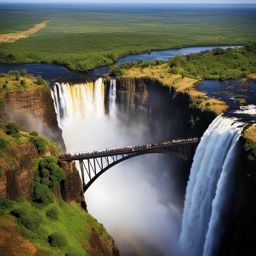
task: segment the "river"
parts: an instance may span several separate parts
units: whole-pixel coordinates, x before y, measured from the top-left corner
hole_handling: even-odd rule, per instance
[[[66,82],[71,81],[76,82],[80,82],[93,79],[98,78],[109,71],[109,66],[101,67],[88,72],[81,73],[72,71],[65,67],[61,65],[50,64],[40,63],[33,63],[31,64],[0,64],[0,73],[6,73],[12,70],[19,70],[25,69],[29,73],[42,76],[43,78],[52,82]],[[119,64],[137,61],[141,60],[145,61],[162,60],[167,60],[175,56],[183,56],[188,54],[197,53],[205,51],[209,51],[215,48],[231,48],[235,46],[205,46],[203,47],[193,47],[177,49],[162,50],[158,51],[153,51],[149,53],[145,53],[125,56],[118,59],[116,63]]]

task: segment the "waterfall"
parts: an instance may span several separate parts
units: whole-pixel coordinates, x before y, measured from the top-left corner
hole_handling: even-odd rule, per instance
[[[233,166],[235,162],[237,144],[244,124],[233,118],[219,116],[211,124],[203,136],[195,154],[187,188],[182,223],[182,230],[180,236],[180,244],[184,251],[184,255],[195,256],[214,256],[221,236],[223,224],[223,217],[232,188]],[[154,244],[157,239],[161,240],[168,250],[175,245],[169,243],[175,240],[164,235],[177,227],[170,220],[170,210],[158,202],[157,190],[152,189],[152,185],[148,186],[147,176],[151,167],[150,159],[144,162],[134,162],[134,168],[144,172],[132,172],[130,166],[122,165],[122,172],[109,172],[105,174],[104,179],[99,179],[91,189],[87,191],[86,200],[90,208],[90,212],[100,220],[104,219],[104,223],[112,233],[117,235],[116,239],[121,241],[127,235],[134,244],[138,243],[141,234]],[[112,80],[107,91],[101,78],[94,82],[79,84],[55,83],[51,90],[59,125],[63,132],[63,136],[68,153],[84,152],[92,150],[136,144],[141,142],[145,133],[145,129],[138,129],[139,124],[129,126],[117,119],[116,86],[116,81]],[[146,213],[153,210],[154,218],[158,220],[157,225],[153,226],[154,233],[148,224],[153,217],[144,213],[142,219],[137,210],[141,205],[139,199],[137,203],[137,195],[144,196]],[[131,181],[138,183],[131,188],[122,189],[121,188]],[[116,231],[111,223],[116,223],[117,219],[121,221],[117,224],[121,229]],[[136,232],[130,234],[126,233],[134,223]],[[122,198],[134,198],[128,205]],[[109,112],[105,110],[106,103],[105,98],[109,98],[108,105]],[[143,222],[142,231],[138,228]],[[120,208],[113,208],[118,204]],[[111,208],[116,209],[111,213]],[[112,183],[112,177],[116,182]],[[162,236],[162,230],[166,230]],[[172,217],[177,215],[171,213]],[[109,95],[105,95],[108,90]],[[104,186],[104,181],[108,181]],[[249,113],[252,111],[250,107]]]
[[[198,256],[211,256],[215,254],[222,231],[222,215],[225,211],[231,191],[232,187],[232,181],[234,166],[234,160],[236,156],[236,149],[241,132],[243,128],[244,124],[233,118],[218,116],[212,123],[204,134],[196,151],[190,173],[189,181],[187,187],[183,214],[181,235],[180,236],[180,243],[185,255]]]
[[[124,251],[128,248],[135,252],[145,250],[148,246],[154,250],[159,251],[159,255],[168,255],[171,250],[175,251],[178,231],[178,213],[180,209],[171,199],[165,205],[163,193],[167,193],[163,187],[170,185],[175,193],[172,183],[170,167],[166,165],[166,156],[155,155],[135,158],[113,167],[94,183],[86,193],[86,200],[89,212],[103,224],[114,238],[119,248]],[[91,151],[99,149],[120,147],[130,145],[143,144],[149,141],[149,133],[143,120],[136,118],[130,122],[125,122],[123,116],[128,114],[117,107],[117,86],[115,80],[110,81],[108,89],[103,83],[101,78],[94,83],[75,84],[61,83],[55,83],[52,87],[52,96],[59,123],[68,153],[75,153]],[[163,180],[160,190],[157,184],[152,184],[153,177]],[[137,209],[143,208],[143,213]],[[152,220],[156,220],[149,225]]]
[[[110,113],[111,117],[115,117],[116,115],[116,80],[111,80],[110,83],[109,99],[110,109]]]
[[[71,122],[75,120],[80,120],[89,118],[93,116],[100,118],[104,115],[105,111],[105,106],[104,108],[105,100],[105,86],[101,78],[97,80],[96,79],[95,83],[91,82],[79,84],[74,84],[72,85],[68,83],[55,83],[51,91],[51,94],[54,101],[54,105],[57,116],[58,123],[60,128],[64,128],[66,122]],[[111,90],[111,96],[114,100],[111,102],[111,108],[115,108],[112,105],[115,105],[115,97],[116,90]]]

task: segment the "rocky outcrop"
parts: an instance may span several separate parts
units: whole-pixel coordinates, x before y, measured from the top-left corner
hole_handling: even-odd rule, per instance
[[[15,149],[11,149],[11,154],[15,157],[15,161],[11,164],[6,165],[1,161],[1,165],[4,170],[4,174],[0,178],[0,198],[8,198],[12,200],[16,200],[20,198],[30,199],[31,189],[32,184],[33,180],[33,170],[35,161],[39,156],[34,146],[28,144],[25,145],[16,145]],[[5,159],[1,159],[4,161],[6,161]]]
[[[7,92],[4,95],[5,105],[4,114],[3,118],[5,122],[14,121],[29,131],[34,130],[59,144],[64,152],[65,148],[62,136],[62,131],[58,126],[56,112],[55,114],[54,104],[51,95],[49,87],[39,87],[37,88]]]
[[[165,86],[158,80],[150,78],[121,78],[116,81],[117,87],[117,103],[119,106],[120,110],[124,112],[126,116],[125,119],[130,118],[127,116],[133,116],[137,115],[138,120],[145,120],[146,123],[150,118],[154,118],[154,123],[156,119],[160,123],[165,122],[169,122],[171,128],[175,124],[168,119],[167,117],[171,115],[173,119],[177,120],[176,124],[180,126],[173,130],[177,130],[177,134],[172,134],[172,136],[188,136],[189,133],[192,136],[201,136],[211,122],[216,117],[215,113],[208,111],[202,111],[194,106],[188,93],[182,92],[177,92],[174,87],[169,87]],[[180,120],[184,124],[180,125]],[[107,85],[111,82],[107,81]]]
[[[81,179],[79,175],[79,173],[75,165],[75,162],[70,162],[62,161],[61,160],[60,165],[67,174],[66,180],[62,181],[61,188],[61,192],[63,199],[67,202],[75,201],[79,203],[81,207],[87,210],[86,204],[84,198],[82,184]]]
[[[118,96],[118,101],[122,103],[122,105],[128,105],[133,108],[140,105],[141,106],[145,106],[146,108],[149,98],[149,94],[147,86],[148,82],[146,79],[129,79],[125,78],[117,81],[117,86],[118,90],[117,91],[118,93],[117,98]]]
[[[244,147],[245,140],[244,137],[241,137],[240,142],[240,149],[238,162],[236,166],[236,180],[234,185],[235,189],[234,194],[232,200],[229,204],[230,208],[228,215],[227,224],[228,222],[228,228],[223,238],[223,246],[222,244],[220,255],[256,255],[256,250],[255,246],[256,240],[255,234],[256,226],[256,222],[255,218],[256,214],[256,206],[255,202],[256,188],[256,160],[252,160],[248,159],[248,152],[245,152]]]
[[[114,256],[119,256],[120,254],[118,249],[117,249],[113,240],[111,244],[106,244],[102,242],[95,229],[92,227],[90,231],[89,247],[87,249],[90,255],[93,256],[107,256],[105,255]]]

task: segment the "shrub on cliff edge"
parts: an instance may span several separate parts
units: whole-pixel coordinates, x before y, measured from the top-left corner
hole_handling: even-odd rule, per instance
[[[32,191],[32,201],[35,203],[39,206],[44,206],[49,204],[53,202],[53,197],[50,188],[52,188],[59,184],[66,176],[66,174],[62,168],[60,168],[55,157],[51,157],[49,156],[43,158],[39,161],[35,178]]]
[[[58,218],[58,209],[55,207],[53,207],[51,208],[46,211],[46,215],[49,219],[53,220],[57,220]]]
[[[39,206],[45,206],[53,202],[53,198],[52,194],[47,185],[43,184],[41,184],[38,182],[34,182],[32,190],[32,201]]]
[[[0,152],[4,152],[8,147],[8,142],[5,138],[1,138],[0,136]]]
[[[124,72],[122,68],[119,66],[115,65],[111,67],[110,75],[114,77],[118,77],[122,76]]]
[[[13,202],[6,198],[1,198],[0,201],[0,215],[11,209],[13,205]]]
[[[38,215],[36,211],[30,209],[24,208],[17,208],[19,209],[14,209],[11,213],[12,215],[16,217],[19,223],[26,228],[33,231],[37,231],[42,221],[42,217],[39,215]]]
[[[53,247],[57,247],[59,248],[63,247],[67,245],[67,240],[62,234],[58,232],[55,232],[50,235],[49,234],[48,240],[49,244]]]
[[[9,123],[5,126],[5,130],[6,134],[11,136],[15,138],[19,138],[20,137],[19,130],[20,128],[19,127],[16,123],[12,122],[10,123]]]
[[[39,136],[35,135],[37,136],[32,135],[30,138],[30,141],[33,143],[37,150],[39,154],[42,154],[46,152],[47,150],[47,141],[43,138]]]
[[[256,143],[250,140],[246,139],[245,143],[244,144],[244,149],[247,153],[247,157],[249,161],[256,161]]]
[[[40,178],[40,183],[45,184],[50,188],[54,187],[54,186],[59,184],[61,181],[65,179],[66,175],[66,174],[62,168],[61,169],[57,163],[57,159],[54,157],[43,157],[45,158],[41,159],[38,165],[38,174]]]

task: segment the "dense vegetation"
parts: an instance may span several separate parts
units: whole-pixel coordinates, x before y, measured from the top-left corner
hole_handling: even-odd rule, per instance
[[[179,56],[175,57],[168,62],[161,61],[157,61],[147,62],[141,61],[112,66],[110,75],[118,77],[123,75],[125,73],[125,69],[135,68],[139,68],[143,69],[149,67],[154,67],[159,65],[168,63],[169,66],[168,71],[171,74],[177,74],[183,77],[191,77],[197,79],[230,79],[243,78],[247,77],[251,75],[255,76],[256,72],[256,42],[252,43],[247,43],[244,47],[238,48],[230,48],[225,50],[220,48],[216,48],[211,51],[204,52],[195,54],[191,54],[186,56]]]
[[[16,220],[19,227],[19,233],[35,245],[37,249],[37,255],[44,256],[49,255],[53,256],[68,255],[82,256],[90,255],[90,235],[92,227],[103,242],[111,244],[112,240],[102,225],[100,224],[86,212],[77,204],[75,202],[68,204],[63,201],[54,198],[53,203],[43,208],[39,208],[27,201],[11,201],[7,199],[0,199],[0,228],[3,232],[1,228],[4,219],[8,220],[9,216],[13,216],[12,224]],[[58,218],[49,218],[49,211],[54,208],[58,213]]]
[[[57,163],[57,159],[54,157],[43,157],[39,162],[36,170],[34,184],[33,183],[32,193],[32,197],[31,195],[32,200],[37,206],[41,207],[49,204],[53,202],[53,197],[50,189],[59,186],[61,181],[65,179],[66,175],[66,173],[61,169]]]
[[[35,88],[39,86],[47,88],[45,87],[48,85],[47,81],[43,80],[41,76],[34,76],[26,73],[26,70],[21,70],[20,72],[18,71],[10,71],[7,73],[0,73],[0,98],[2,98],[3,94],[6,92],[21,90]],[[0,103],[0,105],[0,112],[2,108]]]
[[[57,145],[43,137],[39,137],[41,142],[41,146],[45,149],[44,152],[39,151],[36,144],[34,142],[34,138],[36,137],[33,132],[32,135],[28,133],[23,131],[21,133],[19,126],[14,123],[9,123],[5,125],[3,124],[0,125],[0,166],[5,170],[12,169],[19,172],[21,168],[19,162],[19,157],[21,153],[20,151],[25,150],[32,150],[33,147],[38,151],[38,155],[42,155],[44,153],[50,153],[56,156],[60,153],[60,151]],[[51,167],[54,167],[54,163],[51,163]],[[54,180],[51,181],[54,182]]]
[[[28,133],[20,130],[20,127],[14,123],[9,123],[0,127],[0,182],[3,182],[8,171],[14,172],[17,175],[24,171],[24,166],[31,165],[35,166],[29,170],[33,173],[30,198],[25,199],[21,197],[16,201],[12,201],[6,198],[0,198],[0,223],[1,237],[5,242],[0,244],[1,255],[15,255],[19,252],[22,255],[34,255],[33,250],[36,251],[36,256],[44,256],[49,255],[53,256],[92,255],[96,255],[97,248],[94,248],[91,244],[91,236],[96,236],[99,241],[101,249],[103,245],[106,250],[112,250],[112,239],[107,233],[103,226],[93,218],[78,204],[74,202],[68,204],[63,201],[60,196],[60,182],[65,179],[66,173],[61,169],[57,163],[57,157],[59,150],[55,144],[40,136],[35,132]],[[31,252],[25,252],[19,251],[26,246],[26,250],[32,250]],[[17,249],[11,254],[13,245]]]
[[[255,125],[250,125],[244,132],[243,134],[244,148],[245,151],[247,156],[247,159],[254,169],[255,171],[256,165],[256,125],[254,124]]]
[[[47,27],[26,39],[11,43],[2,43],[0,49],[0,63],[37,62],[57,63],[64,64],[75,70],[87,70],[95,67],[112,63],[120,56],[138,52],[160,49],[165,49],[196,45],[244,44],[246,42],[256,40],[256,10],[252,9],[194,9],[179,9],[178,7],[158,6],[151,7],[147,6],[135,8],[130,5],[113,7],[96,6],[81,6],[70,8],[64,6],[52,8],[48,6],[41,8],[33,6],[25,7],[19,10],[8,6],[0,10],[0,33],[4,33],[27,29],[35,24],[49,19]]]
[[[205,79],[228,79],[243,78],[256,73],[256,43],[249,43],[245,47],[237,49],[226,49],[226,50],[218,48],[214,49],[213,51],[196,54],[192,54],[185,57],[176,57],[170,61],[170,72],[184,76],[191,76],[196,78]]]

